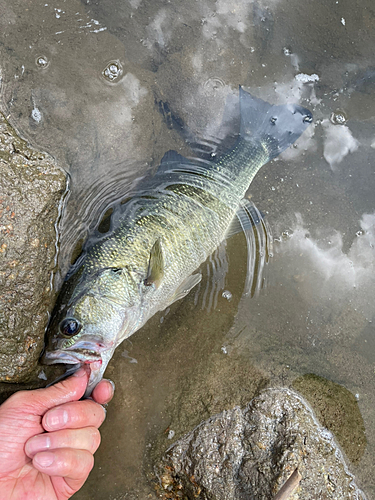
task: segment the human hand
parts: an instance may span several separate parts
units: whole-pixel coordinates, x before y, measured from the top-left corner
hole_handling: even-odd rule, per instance
[[[113,395],[113,386],[109,381],[103,380],[96,386],[92,394],[93,400],[78,401],[83,395],[87,386],[89,374],[86,368],[82,367],[72,376],[48,388],[16,392],[0,406],[0,500],[66,500],[82,487],[94,464],[93,454],[100,444],[100,434],[98,430],[105,417],[105,409],[99,405],[109,402]]]

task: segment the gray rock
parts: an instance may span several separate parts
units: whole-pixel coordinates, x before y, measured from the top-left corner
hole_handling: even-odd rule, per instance
[[[63,196],[66,190],[66,178],[63,172],[55,166],[51,156],[32,149],[17,134],[0,113],[0,302],[0,381],[22,382],[31,378],[43,345],[44,331],[53,299],[51,284],[52,271],[55,266],[57,243],[57,233],[56,226],[60,213]]]
[[[264,391],[243,409],[238,407],[215,416],[202,423],[170,448],[157,468],[160,499],[243,500],[270,500],[297,467],[302,477],[300,484],[290,498],[294,500],[328,499],[343,500],[365,499],[364,495],[355,483],[345,464],[344,458],[331,433],[319,425],[312,411],[298,394],[288,389],[270,389]]]

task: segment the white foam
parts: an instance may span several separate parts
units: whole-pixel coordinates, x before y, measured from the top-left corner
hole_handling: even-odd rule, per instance
[[[314,83],[318,81],[319,81],[319,77],[317,74],[313,74],[309,75],[304,73],[300,73],[295,76],[295,79],[300,82],[305,83]]]

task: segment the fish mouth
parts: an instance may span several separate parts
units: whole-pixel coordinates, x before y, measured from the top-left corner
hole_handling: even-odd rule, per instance
[[[48,351],[43,355],[42,362],[43,364],[48,365],[60,363],[63,364],[83,364],[100,363],[101,365],[102,359],[102,355],[92,350],[86,349],[76,349],[70,352],[67,348],[66,350],[62,350]]]
[[[51,350],[46,350],[41,360],[42,364],[48,365],[57,364],[75,365],[77,370],[83,365],[90,367],[90,374],[87,388],[83,397],[86,398],[90,396],[92,391],[102,378],[104,372],[113,353],[115,347],[115,343],[108,343],[104,344],[103,341],[96,338],[92,338],[88,340],[84,339],[80,340],[70,347]],[[66,370],[70,373],[74,370],[74,366]]]
[[[100,355],[97,355],[88,357],[88,353],[82,353],[76,352],[75,355],[64,355],[67,353],[57,351],[52,353],[47,353],[43,360],[43,364],[53,364],[62,363],[71,366],[70,368],[66,368],[65,374],[59,377],[45,387],[48,387],[66,378],[75,373],[78,369],[84,365],[89,368],[89,380],[83,398],[87,398],[90,397],[93,390],[102,377],[102,373],[104,370],[103,361]]]
[[[94,351],[86,349],[80,349],[73,352],[69,352],[66,350],[58,350],[45,353],[42,359],[42,363],[46,365],[59,364],[74,365],[70,368],[67,368],[65,374],[62,378],[70,375],[79,369],[82,365],[89,366],[89,378],[87,387],[83,397],[85,398],[90,397],[93,390],[102,377],[102,373],[106,367],[103,364],[103,360],[101,355]],[[54,383],[60,380],[60,378],[52,382]]]
[[[112,344],[108,345],[104,344],[101,339],[93,337],[88,339],[81,339],[73,345],[65,348],[46,350],[42,358],[42,363],[47,365],[60,363],[67,364],[90,364],[95,362],[97,366],[102,360],[102,354],[112,348]]]

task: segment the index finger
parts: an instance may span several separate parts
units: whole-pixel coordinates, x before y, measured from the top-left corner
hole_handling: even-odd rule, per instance
[[[76,401],[63,404],[47,411],[43,417],[42,424],[43,428],[47,431],[54,431],[62,429],[74,429],[86,427],[94,427],[99,428],[105,418],[106,413],[104,408],[100,404],[88,399],[83,401]]]

